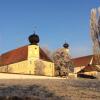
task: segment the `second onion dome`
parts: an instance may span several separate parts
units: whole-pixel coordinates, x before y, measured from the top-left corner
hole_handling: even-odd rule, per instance
[[[69,46],[69,44],[65,42],[63,45],[64,48],[68,48]]]

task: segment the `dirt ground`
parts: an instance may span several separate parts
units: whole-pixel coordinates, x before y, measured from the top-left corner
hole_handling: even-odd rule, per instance
[[[32,100],[100,100],[100,80],[96,79],[0,79],[0,100]]]

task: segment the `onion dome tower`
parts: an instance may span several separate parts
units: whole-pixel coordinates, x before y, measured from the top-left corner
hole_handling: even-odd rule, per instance
[[[69,44],[65,42],[63,45],[63,46],[66,50],[67,48],[68,50]]]
[[[38,44],[40,40],[38,35],[34,33],[35,34],[30,35],[28,38],[28,39],[30,43],[30,45],[38,45]]]
[[[36,33],[35,35],[35,31],[33,34],[28,37],[28,41],[29,39],[30,45],[28,47],[28,59],[34,59],[39,58],[40,54],[39,56],[40,52],[39,54],[40,50],[38,44],[40,40],[38,35]]]
[[[63,49],[69,54],[69,44],[65,42],[63,45]]]

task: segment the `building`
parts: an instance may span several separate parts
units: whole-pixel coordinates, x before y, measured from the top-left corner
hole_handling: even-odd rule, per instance
[[[89,65],[85,66],[82,70],[77,73],[79,74],[83,74],[93,76],[97,76],[97,72],[99,71],[97,67],[92,65]]]
[[[72,61],[74,65],[74,72],[76,73],[80,71],[82,69],[89,64],[91,64],[93,59],[93,56],[91,55],[87,56],[86,56],[75,58],[73,58]]]
[[[39,38],[38,35],[34,34],[30,36],[29,39],[29,40],[31,44],[29,45],[24,46],[8,52],[0,55],[0,72],[11,73],[27,74],[42,75],[50,76],[54,76],[55,75],[54,68],[54,63],[52,61],[45,53],[38,45],[37,43],[39,42]]]
[[[93,55],[87,55],[89,56],[85,56],[77,58],[72,59],[74,66],[74,73],[83,73],[89,75],[97,75],[97,71],[98,73],[100,70],[100,66],[99,68],[100,65],[96,65],[95,63],[95,59],[94,59]]]

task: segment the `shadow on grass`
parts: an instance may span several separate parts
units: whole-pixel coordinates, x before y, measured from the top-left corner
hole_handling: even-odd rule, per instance
[[[37,85],[25,86],[19,86],[15,85],[13,86],[6,87],[4,86],[0,87],[0,100],[60,100],[64,99],[60,97],[55,95],[56,94],[50,91],[45,87]]]

